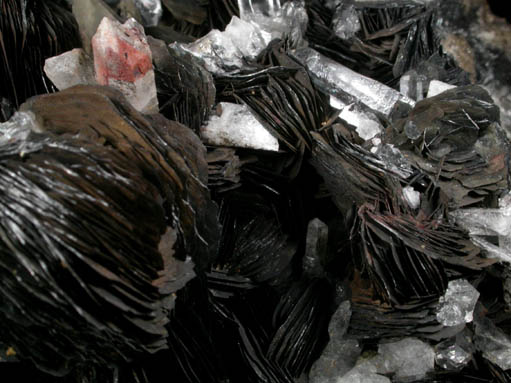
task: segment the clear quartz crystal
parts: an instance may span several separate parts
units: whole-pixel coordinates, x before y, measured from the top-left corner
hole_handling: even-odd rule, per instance
[[[480,294],[466,279],[457,279],[449,282],[445,295],[440,298],[439,303],[439,309],[436,315],[437,320],[445,326],[456,326],[465,323],[470,323],[473,319],[473,312]]]
[[[211,145],[228,146],[266,150],[273,151],[278,151],[279,147],[278,140],[266,130],[250,111],[246,105],[235,104],[231,103],[220,103],[221,116],[212,116],[208,122],[201,129],[201,137],[204,142]]]
[[[472,357],[472,353],[468,351],[455,341],[449,339],[445,341],[438,344],[435,348],[435,360],[436,364],[444,369],[452,371],[458,371],[462,369],[471,361]]]
[[[414,70],[410,70],[401,76],[400,81],[400,92],[404,95],[416,101],[422,100],[429,85],[429,81],[427,77],[421,74],[419,74]]]
[[[468,231],[473,242],[485,250],[486,250],[489,256],[511,263],[511,192],[499,200],[499,208],[478,208],[460,209],[449,213],[450,217],[454,219],[456,223]],[[498,236],[499,240],[499,246],[494,245],[484,238],[486,236]]]
[[[395,90],[377,81],[359,74],[344,66],[322,55],[318,52],[310,48],[303,48],[297,50],[293,55],[307,67],[315,84],[324,91],[339,98],[344,102],[350,102],[357,101],[363,104],[369,108],[386,116],[390,116],[399,102],[413,106],[415,102]]]

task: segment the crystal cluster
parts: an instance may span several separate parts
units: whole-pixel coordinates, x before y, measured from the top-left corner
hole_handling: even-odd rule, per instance
[[[462,280],[454,280],[449,282],[445,295],[439,299],[440,306],[437,315],[437,320],[446,326],[454,326],[465,323],[470,323],[473,319],[473,313],[480,294],[467,280],[460,279]]]

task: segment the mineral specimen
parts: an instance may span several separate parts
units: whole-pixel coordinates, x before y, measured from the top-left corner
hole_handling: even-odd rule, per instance
[[[229,103],[220,103],[218,107],[220,115],[218,116],[212,115],[210,119],[201,129],[201,136],[205,143],[212,145],[240,147],[257,149],[275,151],[279,151],[279,145],[277,139],[270,134],[258,121],[250,111],[246,105],[242,105]]]
[[[120,90],[134,107],[138,110],[145,113],[156,113],[158,109],[158,104],[151,51],[146,39],[143,29],[133,18],[123,24],[104,18],[101,22],[92,40],[92,45],[94,56],[94,64],[97,83],[101,85],[109,85]]]
[[[474,339],[476,348],[482,353],[484,357],[499,366],[501,369],[506,370],[511,369],[511,338],[495,325],[493,323],[490,319],[483,317],[475,321],[475,335]]]
[[[414,102],[391,88],[383,84],[359,74],[309,48],[303,48],[294,53],[295,57],[304,64],[312,75],[316,85],[326,92],[335,96],[345,102],[350,102],[357,101],[378,112],[386,116],[390,116],[399,105],[402,104],[413,106]]]
[[[445,295],[440,298],[440,306],[437,315],[438,321],[446,326],[455,326],[464,323],[472,322],[474,309],[480,294],[467,280],[462,279],[460,280],[454,280],[449,282]]]
[[[92,59],[87,55],[83,49],[77,48],[57,56],[46,59],[44,67],[44,71],[48,77],[59,90],[63,90],[70,87],[81,84],[84,85],[95,85],[94,66]]]

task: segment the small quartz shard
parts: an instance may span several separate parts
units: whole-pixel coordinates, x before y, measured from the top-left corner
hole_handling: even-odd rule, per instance
[[[92,41],[96,81],[101,85],[108,85],[118,89],[122,92],[135,109],[144,113],[158,113],[158,104],[151,51],[142,26],[133,19],[130,19],[123,24],[104,17]]]
[[[310,48],[303,48],[298,50],[293,54],[300,62],[306,66],[315,84],[321,89],[327,93],[335,96],[344,102],[349,103],[358,101],[369,108],[386,116],[390,117],[397,108],[402,105],[407,105],[410,107],[414,105],[414,101],[395,90],[377,81],[359,74],[344,66],[324,56],[318,52]]]
[[[303,260],[303,265],[304,273],[312,277],[323,277],[323,270],[321,260],[326,256],[328,241],[328,226],[323,222],[317,218],[315,218],[309,222],[307,232],[305,254]]]
[[[46,59],[44,67],[44,71],[48,77],[59,90],[63,90],[72,86],[81,84],[86,85],[91,85],[95,84],[94,65],[91,57],[87,55],[85,51],[81,48],[77,48],[57,56]]]
[[[473,312],[480,294],[467,280],[463,279],[449,281],[445,295],[440,298],[440,307],[436,316],[438,321],[445,326],[456,326],[465,323],[470,323],[473,319]]]
[[[204,142],[211,145],[240,147],[258,149],[272,151],[279,151],[279,145],[278,140],[268,132],[254,116],[246,105],[235,104],[231,103],[219,103],[220,116],[211,116],[207,124],[201,128],[201,137]]]

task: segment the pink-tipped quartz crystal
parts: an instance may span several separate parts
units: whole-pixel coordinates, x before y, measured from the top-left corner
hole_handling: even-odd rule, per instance
[[[152,55],[142,26],[133,19],[129,19],[123,24],[105,17],[100,24],[92,40],[96,81],[102,85],[108,85],[119,89],[136,109],[144,113],[158,113],[158,105],[154,73],[152,63]]]

